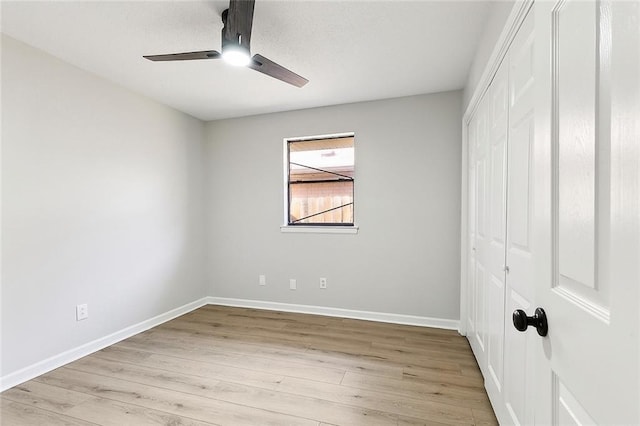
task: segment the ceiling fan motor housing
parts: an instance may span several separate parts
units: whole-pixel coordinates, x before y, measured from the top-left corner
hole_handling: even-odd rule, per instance
[[[222,48],[222,54],[229,50],[246,53],[245,54],[250,57],[250,49],[248,43],[249,40],[243,40],[242,34],[238,33],[234,33],[229,27],[228,22],[228,15],[229,9],[225,9],[222,13],[222,17],[223,27],[221,32]]]

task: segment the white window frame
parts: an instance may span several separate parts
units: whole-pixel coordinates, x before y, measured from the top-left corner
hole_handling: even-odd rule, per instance
[[[343,133],[339,133],[299,137],[283,138],[283,168],[284,172],[283,177],[283,191],[284,195],[283,200],[283,223],[280,228],[282,233],[311,233],[334,234],[357,234],[359,229],[355,222],[355,208],[354,211],[354,221],[353,225],[338,225],[334,226],[322,225],[289,225],[289,162],[288,147],[289,142],[298,142],[322,139],[327,139],[345,137],[355,137],[355,132],[347,132]],[[355,179],[354,181],[354,204],[356,197]],[[354,169],[355,167],[355,159],[354,161]]]

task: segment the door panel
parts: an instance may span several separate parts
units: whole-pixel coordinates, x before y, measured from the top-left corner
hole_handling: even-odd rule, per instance
[[[503,385],[503,362],[504,340],[504,282],[500,279],[492,275],[488,289],[487,301],[488,303],[488,319],[487,364],[487,369],[490,376],[486,378],[492,382],[486,384],[487,387],[491,386],[496,393],[501,393]]]
[[[595,177],[597,108],[596,98],[597,94],[596,77],[598,66],[596,55],[598,47],[596,30],[599,24],[597,14],[598,5],[594,2],[571,1],[558,4],[552,13],[553,38],[552,54],[557,56],[554,65],[554,84],[552,96],[557,96],[557,105],[552,109],[557,125],[557,133],[553,139],[557,150],[558,198],[553,215],[557,221],[558,279],[556,284],[567,291],[586,295],[586,288],[596,289],[595,265],[596,213],[596,186]],[[605,13],[602,24],[610,27],[609,15]],[[600,138],[599,143],[607,143]]]
[[[476,139],[475,134],[475,121],[471,121],[468,128],[469,154],[469,166],[468,179],[469,196],[468,207],[469,211],[468,218],[468,234],[469,238],[468,251],[467,280],[466,319],[466,325],[467,335],[472,336],[475,332],[475,313],[476,281],[475,277],[476,259],[476,250],[475,246],[476,234],[476,179],[475,154],[474,144]]]
[[[486,302],[485,279],[485,269],[482,263],[476,261],[476,305],[475,309],[476,313],[475,321],[476,327],[474,338],[477,350],[479,351],[476,357],[480,356],[481,361],[480,366],[483,370],[485,354],[485,306]]]
[[[509,237],[510,248],[530,252],[530,200],[531,196],[530,185],[531,181],[530,164],[530,152],[533,133],[533,115],[529,114],[511,126],[509,144],[509,205],[510,209],[509,222]]]
[[[580,404],[576,398],[564,385],[557,375],[553,374],[552,382],[553,388],[552,395],[554,395],[554,402],[556,405],[554,417],[554,424],[569,426],[595,425],[597,424]]]
[[[538,400],[536,424],[640,424],[640,340],[638,336],[640,297],[640,145],[638,141],[640,129],[640,5],[636,2],[598,2],[560,1],[536,5],[537,82],[535,161],[536,193],[534,215],[536,304],[545,308],[550,325],[547,338],[537,338],[537,393],[550,396]]]
[[[533,409],[530,396],[527,392],[531,391],[533,358],[531,354],[534,343],[532,336],[517,332],[511,324],[505,324],[505,375],[504,398],[503,403],[506,409],[505,417],[499,419],[502,424],[526,425],[532,423]],[[507,305],[506,312],[510,313],[519,308],[529,313],[532,306],[530,302],[512,289],[507,289]]]

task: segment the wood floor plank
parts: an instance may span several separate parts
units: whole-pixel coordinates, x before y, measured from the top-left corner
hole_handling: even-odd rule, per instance
[[[20,426],[32,426],[36,425],[59,426],[95,426],[96,424],[80,420],[75,418],[45,410],[32,406],[19,403],[6,399],[0,399],[0,408],[1,420],[3,425]]]
[[[470,365],[462,367],[461,371],[463,376],[483,381],[484,379],[478,365],[477,366],[477,362],[476,365]]]
[[[276,339],[272,336],[270,337],[262,336],[258,333],[250,335],[236,333],[229,329],[219,330],[213,331],[203,330],[199,327],[192,324],[188,327],[165,327],[159,328],[150,333],[140,337],[144,339],[154,340],[157,335],[166,340],[180,340],[199,341],[212,347],[243,353],[258,353],[261,355],[268,353],[275,352],[278,357],[283,353],[304,353],[307,349],[307,344],[291,336],[287,339]]]
[[[92,398],[91,395],[84,393],[68,390],[33,381],[30,381],[14,387],[2,393],[1,398],[47,410],[63,414],[74,407]]]
[[[450,405],[471,408],[475,408],[486,409],[489,405],[488,397],[480,392],[452,385],[446,384],[418,383],[405,380],[392,379],[349,372],[347,372],[341,384],[347,386],[358,388],[365,388],[395,394],[421,397],[431,401],[439,402]]]
[[[249,334],[241,334],[229,328],[218,329],[214,330],[203,330],[202,326],[194,324],[174,323],[173,325],[155,329],[153,332],[140,337],[152,340],[158,335],[168,339],[178,339],[182,338],[197,339],[203,341],[208,341],[213,346],[223,345],[241,347],[243,353],[254,352],[262,352],[263,347],[272,350],[283,350],[289,352],[305,352],[309,345],[304,341],[298,340],[293,336],[286,335],[283,337],[275,338],[273,334],[269,336],[263,335],[259,333]]]
[[[494,413],[491,409],[472,409],[472,411],[476,425],[493,425],[497,426],[498,422],[496,417]]]
[[[218,386],[216,398],[222,398],[226,401],[249,406],[262,408],[266,410],[273,410],[295,416],[311,418],[320,422],[326,422],[340,425],[344,424],[381,425],[396,425],[398,416],[375,409],[362,408],[339,404],[323,399],[315,397],[307,397],[294,394],[267,390],[229,383],[222,383]]]
[[[352,357],[370,362],[381,364],[394,367],[402,367],[403,371],[408,368],[418,368],[430,370],[437,372],[448,372],[454,374],[463,374],[463,370],[459,364],[453,361],[431,359],[427,356],[420,360],[420,365],[418,366],[397,359],[376,355],[360,353],[356,351],[348,351],[336,345],[334,349],[324,349],[310,348],[306,351],[311,354],[318,354],[318,356],[322,356],[326,354],[332,354],[340,356],[347,356]]]
[[[393,334],[399,336],[413,337],[428,336],[437,336],[460,337],[458,333],[454,330],[443,329],[387,323],[345,318],[340,320],[341,322],[341,328],[351,328],[357,330],[362,330],[366,332],[382,332],[388,334]]]
[[[462,336],[458,335],[454,336],[424,335],[413,335],[409,337],[405,336],[404,338],[407,344],[411,345],[422,344],[422,345],[429,344],[444,344],[451,347],[457,347],[470,348],[469,342]]]
[[[181,330],[190,330],[204,334],[225,336],[229,335],[233,336],[238,335],[254,335],[260,337],[267,337],[279,340],[297,342],[300,338],[304,337],[304,333],[288,332],[282,326],[274,326],[270,324],[258,323],[260,324],[240,324],[229,322],[208,322],[204,320],[197,321],[195,320],[176,320],[159,326],[156,330],[172,329]]]
[[[200,421],[177,415],[104,398],[92,398],[68,411],[68,415],[81,419],[93,422],[105,426],[124,426],[126,425],[135,426],[171,425],[174,426],[213,426],[218,425],[215,423]]]
[[[321,383],[300,379],[286,377],[278,387],[279,391],[300,395],[305,395],[352,406],[379,410],[395,414],[436,420],[449,425],[468,425],[473,424],[474,418],[470,408],[458,407],[397,394],[369,390],[362,388],[354,388],[346,386]]]
[[[144,366],[159,371],[180,372],[191,375],[205,378],[237,383],[269,389],[275,389],[285,376],[246,369],[231,367],[224,365],[156,354],[151,354],[151,356],[145,360]],[[101,358],[121,363],[128,362],[126,358],[129,352],[134,352],[136,351],[124,348],[115,348],[107,348],[92,355],[91,358]]]
[[[389,345],[385,343],[372,342],[369,353],[379,355],[388,358],[393,354],[393,358],[405,360],[417,364],[427,355],[433,359],[437,359],[453,361],[465,365],[475,364],[475,359],[469,351],[451,351],[443,347],[437,348],[422,348],[394,345]]]
[[[247,327],[248,326],[260,326],[272,329],[281,329],[285,327],[290,323],[296,323],[295,319],[289,318],[285,315],[269,316],[259,315],[250,313],[242,314],[227,314],[223,316],[216,317],[216,321],[211,323],[211,314],[205,311],[197,311],[179,318],[176,321],[208,323],[215,324],[218,327],[225,325],[231,325]]]
[[[67,365],[65,368],[124,380],[129,382],[142,384],[175,391],[188,394],[201,395],[212,391],[219,382],[219,380],[200,376],[189,375],[178,372],[162,370],[158,370],[147,366],[142,366],[108,360],[96,357],[86,357]]]
[[[405,344],[406,340],[404,337],[380,332],[374,334],[364,333],[360,330],[337,328],[339,327],[331,327],[320,325],[310,325],[302,323],[288,322],[281,330],[292,333],[299,333],[313,338],[318,337],[348,339],[355,341],[371,342],[372,339],[390,344]]]
[[[363,329],[354,328],[332,327],[316,325],[309,325],[290,322],[284,326],[283,330],[302,333],[312,336],[322,336],[332,338],[338,336],[342,338],[356,340],[373,341],[390,345],[413,346],[423,347],[426,345],[442,343],[442,348],[448,350],[458,350],[467,351],[469,345],[463,337],[459,336],[452,336],[432,335],[422,336],[417,334],[413,335],[409,335],[405,333],[398,335],[392,331],[388,330],[380,330],[376,331],[368,330],[363,333]]]
[[[0,417],[16,425],[125,425],[140,426],[153,424],[198,426],[219,425],[276,425],[353,426],[385,425],[404,426],[427,425],[497,425],[496,419],[484,389],[484,382],[467,340],[454,331],[341,318],[253,309],[208,305],[104,349],[0,394]]]
[[[103,398],[111,399],[122,402],[157,410],[206,422],[212,420],[223,425],[280,425],[284,424],[299,425],[317,425],[318,422],[303,418],[299,418],[267,410],[263,410],[218,400],[169,390],[127,381],[79,371],[63,367],[39,377],[37,381]]]
[[[413,366],[461,372],[463,368],[477,368],[476,360],[456,359],[452,359],[445,354],[438,352],[437,348],[431,348],[417,353],[400,350],[369,348],[364,347],[358,348],[346,347],[338,343],[325,343],[319,344],[311,343],[308,352],[314,351],[347,354],[359,357],[364,360],[384,362],[389,365]]]
[[[397,425],[400,426],[442,426],[445,424],[438,422],[432,420],[418,419],[405,416],[400,416]]]
[[[85,393],[81,393],[34,381],[30,381],[22,385],[13,388],[3,393],[1,398],[62,415],[66,419],[71,418],[96,424],[117,426],[126,425],[134,425],[138,426],[163,424],[167,425],[196,426],[205,426],[214,424],[198,421],[156,410],[149,409],[104,398],[98,398]]]
[[[467,345],[461,344],[456,341],[455,343],[438,340],[433,340],[401,339],[404,341],[394,344],[385,341],[379,340],[374,341],[374,347],[389,348],[401,348],[407,351],[421,351],[430,348],[437,347],[440,352],[468,358],[470,353],[469,351],[470,347]]]
[[[345,370],[331,367],[318,367],[275,359],[257,356],[253,354],[246,354],[236,353],[200,346],[186,339],[178,341],[167,339],[158,336],[152,341],[141,341],[131,338],[117,344],[116,346],[121,347],[152,351],[158,353],[180,357],[185,357],[205,362],[211,362],[228,366],[282,375],[288,375],[332,383],[338,383],[342,380]]]
[[[479,390],[484,387],[484,382],[474,377],[470,377],[464,376],[460,373],[454,373],[438,371],[421,367],[412,366],[408,366],[403,369],[403,374],[402,379],[416,382],[445,383],[472,389]]]
[[[248,322],[258,324],[265,323],[262,321],[276,320],[280,323],[292,321],[298,323],[327,325],[332,324],[336,324],[342,319],[318,315],[301,314],[261,309],[229,307],[207,305],[194,312],[195,316],[214,313],[218,321],[231,321],[239,324]]]

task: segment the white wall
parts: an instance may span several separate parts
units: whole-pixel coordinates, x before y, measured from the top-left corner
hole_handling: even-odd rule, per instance
[[[459,284],[461,116],[462,91],[450,92],[217,121],[206,124],[210,244],[208,254],[209,276],[212,286],[209,292],[215,296],[421,316],[457,320],[459,316]],[[356,161],[355,220],[361,231],[357,235],[283,234],[280,230],[283,220],[283,138],[344,132],[355,131]],[[328,277],[328,290],[319,290],[318,277]],[[288,278],[298,279],[298,291],[288,290]],[[258,274],[267,275],[267,286],[258,286]]]
[[[476,49],[476,52],[469,73],[463,96],[463,104],[466,109],[479,83],[488,61],[494,49],[508,17],[510,14],[516,1],[514,0],[502,0],[491,2],[487,20],[481,37]]]
[[[198,299],[207,294],[204,266],[202,150],[205,126],[200,121],[146,99],[7,37],[2,36],[2,355],[1,372],[2,376]],[[89,320],[75,322],[75,306],[80,303],[89,303]]]

